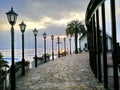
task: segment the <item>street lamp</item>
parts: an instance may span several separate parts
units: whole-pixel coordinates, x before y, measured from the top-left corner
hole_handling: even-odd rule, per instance
[[[46,64],[46,39],[47,35],[44,31],[43,35],[44,41],[44,50],[45,62]]]
[[[69,38],[70,44],[70,56],[71,54],[71,37]]]
[[[33,31],[33,33],[35,37],[35,58],[34,56],[35,62],[35,67],[37,67],[37,37],[36,39],[38,32],[38,30],[36,30],[36,27]]]
[[[60,52],[59,48],[61,47],[59,47],[60,41],[60,37],[58,35],[57,39],[58,43],[58,59],[60,56]]]
[[[22,32],[22,76],[26,75],[25,74],[25,65],[24,52],[24,34],[26,27],[26,26],[22,20],[21,24],[19,24],[21,32]]]
[[[13,26],[15,25],[17,18],[18,14],[14,12],[13,8],[12,6],[10,11],[6,13],[8,20],[11,26],[11,58],[12,62],[11,67],[11,90],[15,90],[16,86],[15,75],[15,71],[14,58],[14,27]]]
[[[64,51],[66,57],[66,38],[64,36],[63,40],[64,38]]]
[[[51,35],[52,45],[52,60],[54,60],[54,44],[53,43],[54,35]]]

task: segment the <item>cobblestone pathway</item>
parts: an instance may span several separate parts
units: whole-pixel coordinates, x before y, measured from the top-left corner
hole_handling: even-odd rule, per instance
[[[71,55],[71,56],[69,55],[65,57],[62,57],[58,59],[51,61],[48,62],[44,64],[40,65],[36,68],[29,70],[24,77],[19,78],[17,81],[17,89],[15,90],[104,90],[102,85],[98,83],[94,77],[94,76],[91,72],[90,67],[89,69],[88,53],[83,53],[81,54]]]

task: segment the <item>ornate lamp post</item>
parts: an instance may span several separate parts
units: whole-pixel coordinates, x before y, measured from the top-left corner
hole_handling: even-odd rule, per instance
[[[65,57],[66,55],[66,38],[64,36],[63,40],[64,38],[64,45]]]
[[[60,47],[59,48],[60,41],[60,37],[58,35],[57,39],[58,43],[58,59],[60,56],[60,49],[59,51]]]
[[[71,54],[71,37],[69,38],[70,44],[70,56]]]
[[[35,67],[37,67],[37,38],[36,37],[38,33],[38,30],[36,30],[36,27],[33,31],[33,33],[35,37],[35,59],[34,57],[35,61]]]
[[[22,32],[22,76],[26,75],[25,74],[25,65],[24,52],[24,34],[26,27],[26,26],[22,20],[21,24],[19,24],[21,32]]]
[[[13,8],[12,6],[10,11],[6,13],[8,20],[11,26],[11,57],[12,61],[11,68],[11,90],[15,90],[16,86],[15,75],[15,71],[14,58],[14,27],[13,26],[15,25],[17,18],[18,14],[14,12]]]
[[[54,60],[54,46],[53,42],[54,38],[54,35],[51,35],[52,45],[52,60]]]
[[[43,35],[44,41],[44,50],[45,62],[46,64],[46,39],[47,35],[44,31]]]

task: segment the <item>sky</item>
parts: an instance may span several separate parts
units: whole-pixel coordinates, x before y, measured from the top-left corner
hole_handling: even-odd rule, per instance
[[[12,6],[14,10],[18,15],[17,21],[15,25],[14,24],[15,34],[15,48],[21,48],[21,32],[19,26],[20,22],[21,23],[22,19],[26,25],[25,38],[25,49],[34,48],[34,38],[33,31],[35,27],[38,31],[37,39],[38,43],[37,44],[38,48],[43,48],[43,35],[42,35],[45,31],[47,34],[47,47],[49,48],[51,44],[51,40],[50,36],[53,34],[55,37],[54,43],[55,41],[56,43],[56,38],[57,36],[61,36],[61,42],[63,42],[63,37],[66,36],[65,33],[66,25],[72,20],[78,19],[84,23],[87,6],[90,0],[0,0],[0,49],[7,49],[11,48],[11,41],[10,28],[11,28],[10,24],[9,24],[5,13],[8,12]],[[118,0],[116,0],[116,6],[117,24],[117,34],[119,34],[120,34],[120,30],[118,30],[120,25],[120,1]],[[111,34],[110,18],[109,13],[110,15],[109,5],[106,5],[106,9],[107,21],[106,19],[107,27],[107,32]],[[74,39],[72,39],[72,45],[74,48]],[[116,36],[118,36],[117,38],[119,42],[120,40],[120,39],[119,35]],[[108,1],[110,0],[107,0],[106,4],[110,3]],[[69,44],[68,39],[67,37],[67,44]]]

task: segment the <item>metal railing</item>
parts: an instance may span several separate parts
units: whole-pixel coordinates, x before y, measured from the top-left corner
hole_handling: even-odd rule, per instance
[[[88,44],[90,60],[90,66],[92,70],[99,82],[103,82],[104,83],[104,87],[107,89],[109,88],[108,85],[108,75],[107,52],[106,47],[107,49],[106,32],[106,18],[105,11],[106,13],[105,8],[105,1],[107,0],[90,0],[88,7],[87,6],[85,21],[88,31]],[[110,0],[110,4],[111,18],[111,25],[112,31],[111,29],[112,35],[112,52],[113,68],[113,76],[114,86],[114,90],[119,90],[119,85],[118,70],[118,66],[120,63],[118,59],[118,53],[117,48],[116,31],[116,23],[115,6],[115,0]],[[102,26],[102,37],[103,37],[101,41],[100,28],[99,20],[100,22],[99,13],[99,9],[101,6]],[[101,63],[101,60],[102,58],[103,60],[103,67],[102,67]],[[103,81],[102,78],[102,69],[103,68]],[[101,51],[101,46],[100,45],[102,41],[102,51]],[[103,54],[103,57],[101,58],[101,52],[102,52]]]

